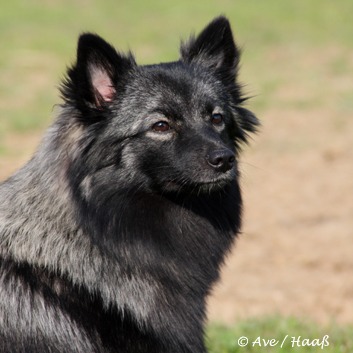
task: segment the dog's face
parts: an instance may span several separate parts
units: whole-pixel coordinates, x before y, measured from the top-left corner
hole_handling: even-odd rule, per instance
[[[220,82],[208,72],[196,66],[191,68],[183,63],[175,63],[141,68],[134,78],[127,93],[128,100],[122,104],[128,104],[127,114],[134,123],[130,127],[129,135],[133,136],[124,155],[127,161],[131,159],[132,164],[139,166],[140,172],[146,176],[150,185],[155,189],[166,191],[177,191],[181,188],[186,188],[197,191],[221,186],[235,178],[236,170],[236,148],[234,144],[237,126],[234,118],[236,113],[228,103],[231,99]],[[119,125],[119,118],[115,121]]]
[[[208,192],[222,188],[236,178],[239,143],[246,140],[247,131],[254,131],[257,121],[253,114],[240,106],[243,101],[236,79],[239,52],[234,42],[228,20],[219,17],[208,25],[197,38],[192,38],[181,47],[181,58],[178,62],[147,66],[137,66],[132,55],[126,56],[119,54],[108,44],[97,36],[88,34],[81,36],[79,43],[77,63],[68,73],[68,78],[62,91],[66,101],[80,111],[79,123],[83,126],[84,132],[79,143],[81,151],[75,174],[80,176],[78,185],[86,196],[90,194],[89,189],[94,185],[102,190],[107,188],[135,188],[143,191],[176,192],[186,189],[192,192]]]

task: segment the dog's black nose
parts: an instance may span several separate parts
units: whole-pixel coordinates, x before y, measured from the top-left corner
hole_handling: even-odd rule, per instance
[[[216,170],[221,172],[225,172],[229,170],[234,166],[235,162],[235,156],[234,154],[231,150],[227,149],[221,149],[217,150],[214,150],[209,153],[206,158],[209,165],[215,169]]]

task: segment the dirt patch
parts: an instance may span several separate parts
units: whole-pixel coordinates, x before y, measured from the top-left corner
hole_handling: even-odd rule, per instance
[[[245,205],[243,233],[239,238],[223,270],[222,277],[210,301],[209,319],[231,323],[241,318],[277,313],[304,317],[324,323],[331,322],[353,322],[353,255],[353,104],[353,82],[351,78],[353,59],[351,48],[341,48],[337,46],[291,53],[283,47],[273,53],[272,62],[275,71],[261,73],[261,82],[270,82],[272,75],[276,74],[277,84],[272,92],[259,89],[265,95],[266,107],[256,111],[263,123],[263,129],[242,158],[242,181]]]
[[[249,150],[244,157],[242,182],[245,202],[245,218],[243,231],[223,271],[222,279],[210,301],[210,319],[230,323],[240,318],[276,313],[304,317],[321,322],[353,322],[353,283],[352,279],[353,261],[352,251],[353,247],[353,121],[347,122],[344,129],[333,129],[334,117],[327,111],[315,111],[309,114],[310,124],[297,113],[288,114],[285,122],[280,123],[280,112],[268,112],[264,117],[264,127],[256,142],[253,150]]]

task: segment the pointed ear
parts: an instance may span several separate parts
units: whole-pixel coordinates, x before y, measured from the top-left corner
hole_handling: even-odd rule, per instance
[[[97,35],[87,33],[81,35],[78,42],[77,55],[77,62],[72,68],[68,70],[68,76],[62,87],[62,92],[65,100],[75,104],[79,108],[91,108],[102,109],[114,100],[118,92],[119,83],[123,77],[135,64],[132,55],[126,56],[120,54],[109,44]]]
[[[194,62],[220,72],[226,75],[234,81],[236,74],[240,53],[234,41],[229,21],[224,17],[217,17],[196,37],[191,37],[188,42],[182,44],[180,50],[182,60],[188,63],[192,63]]]

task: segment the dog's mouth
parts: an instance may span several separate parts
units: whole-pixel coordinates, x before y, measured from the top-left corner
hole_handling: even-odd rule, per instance
[[[209,193],[212,191],[216,191],[222,189],[231,183],[235,179],[235,175],[231,177],[229,175],[228,177],[224,176],[208,180],[197,180],[175,179],[168,179],[164,181],[162,187],[164,191],[179,192],[200,193],[204,192]]]
[[[157,175],[153,173],[150,179],[152,189],[158,192],[163,193],[169,192],[178,194],[183,193],[196,194],[216,192],[228,186],[238,178],[238,168],[234,164],[232,168],[226,171],[220,171],[212,169],[202,168],[188,169],[184,168],[183,170],[171,169],[163,175]]]

